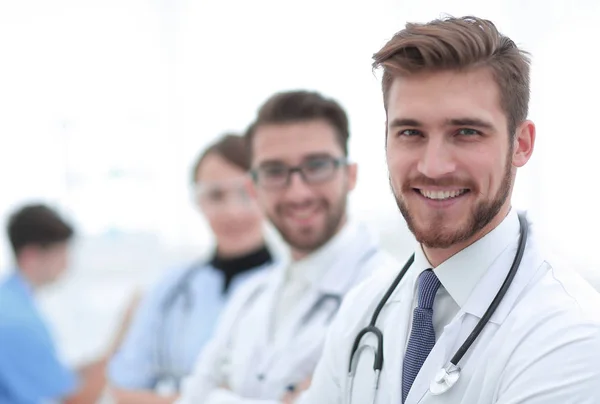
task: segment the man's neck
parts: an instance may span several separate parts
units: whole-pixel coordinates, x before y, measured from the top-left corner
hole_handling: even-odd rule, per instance
[[[453,245],[447,248],[430,248],[422,244],[423,251],[429,262],[434,268],[437,267],[450,258],[484,237],[490,232],[502,223],[510,211],[511,208],[509,204],[508,206],[503,208],[487,225],[467,240]]]

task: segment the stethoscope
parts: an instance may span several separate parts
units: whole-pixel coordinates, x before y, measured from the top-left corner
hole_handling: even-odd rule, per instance
[[[342,295],[334,293],[319,293],[319,296],[313,302],[296,324],[296,332],[300,333],[301,330],[309,325],[313,320],[317,320],[321,313],[325,314],[323,321],[324,324],[328,324],[332,321],[342,305],[343,299]],[[360,268],[366,264],[370,259],[377,255],[378,251],[378,246],[372,245],[367,248],[363,251],[358,259],[354,258],[356,268]],[[296,389],[296,384],[304,380],[297,380],[286,386],[286,391],[291,392]],[[274,355],[263,367],[265,370],[273,367],[271,365],[275,359]],[[265,372],[261,371],[256,375],[259,381],[265,380],[266,376]],[[349,279],[346,281],[350,284],[355,284],[355,279]],[[346,258],[347,262],[353,258],[351,256]],[[247,311],[249,304],[245,305]]]
[[[342,302],[342,296],[338,294],[328,293],[321,293],[317,300],[313,304],[309,310],[304,314],[299,323],[300,328],[308,324],[312,318],[324,308],[328,302],[333,302],[331,310],[325,321],[328,323],[332,320],[341,306]],[[363,265],[379,251],[374,247],[372,247],[362,254],[362,255],[355,265],[360,268]]]
[[[326,306],[327,302],[333,302],[331,310],[328,315],[326,320],[327,323],[331,321],[339,309],[341,305],[342,301],[342,297],[336,294],[322,293],[308,311],[304,315],[301,320],[299,324],[299,329],[306,325],[310,323],[311,319],[318,313]]]
[[[528,234],[528,226],[527,219],[519,213],[520,234],[517,252],[510,269],[499,291],[488,308],[471,333],[457,351],[448,364],[438,371],[430,384],[430,392],[434,395],[440,395],[451,389],[459,380],[461,373],[461,369],[458,364],[462,358],[478,337],[504,297],[518,270],[523,256]],[[375,309],[369,325],[358,333],[351,349],[348,373],[348,393],[347,403],[351,403],[354,380],[359,358],[362,351],[369,350],[374,353],[374,362],[373,366],[375,378],[373,387],[374,391],[372,403],[375,403],[379,382],[384,360],[383,349],[383,333],[376,325],[377,318],[385,305],[409,269],[414,261],[414,253],[406,263]],[[376,348],[366,345],[360,346],[361,338],[370,333],[376,337]]]
[[[332,302],[330,311],[324,322],[328,323],[332,320],[341,306],[343,300],[341,295],[330,293],[321,293],[309,309],[303,316],[298,324],[299,329],[308,324],[314,316],[315,317],[326,306],[328,302]],[[361,257],[356,262],[356,267],[361,267],[371,258],[376,255],[378,251],[376,247],[371,247],[362,253]]]
[[[177,369],[176,362],[178,357],[181,364],[184,357],[184,349],[185,345],[181,340],[176,344],[168,344],[166,322],[179,300],[182,300],[179,322],[177,330],[180,338],[184,338],[187,334],[183,331],[194,306],[194,294],[190,286],[194,277],[205,265],[205,261],[201,260],[193,263],[184,273],[162,302],[156,336],[156,344],[155,349],[156,361],[155,365],[159,375],[157,379],[157,390],[164,390],[165,393],[171,393],[179,391],[181,380],[186,374],[183,369]],[[174,349],[179,349],[179,352],[169,352]]]

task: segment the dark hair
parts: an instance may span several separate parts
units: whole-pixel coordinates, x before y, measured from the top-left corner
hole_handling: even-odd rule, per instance
[[[196,182],[198,170],[208,155],[215,154],[227,161],[229,163],[239,168],[244,171],[248,171],[250,168],[250,154],[244,137],[236,134],[229,133],[221,136],[217,141],[210,145],[201,153],[193,167],[192,176],[192,182]]]
[[[383,76],[382,87],[385,107],[387,112],[388,94],[394,78],[427,71],[460,70],[478,67],[489,67],[499,87],[501,106],[507,116],[509,134],[514,137],[516,127],[527,118],[530,93],[530,60],[527,52],[520,50],[511,39],[501,34],[491,21],[471,16],[457,18],[451,17],[437,19],[425,24],[408,23],[404,29],[396,34],[381,50],[374,54],[373,68],[383,67]]]
[[[281,124],[303,122],[313,120],[323,120],[330,124],[336,131],[338,141],[343,150],[344,154],[348,155],[349,123],[348,118],[346,113],[339,103],[332,99],[326,98],[319,93],[299,90],[277,93],[267,100],[259,110],[255,121],[251,124],[246,133],[246,137],[249,147],[251,147],[253,138],[257,128],[262,125],[275,124]]]
[[[74,231],[72,227],[60,217],[58,213],[46,205],[40,204],[33,204],[24,206],[12,214],[9,219],[7,229],[8,236],[13,250],[16,256],[25,246],[34,246],[45,247],[69,241],[73,237]]]

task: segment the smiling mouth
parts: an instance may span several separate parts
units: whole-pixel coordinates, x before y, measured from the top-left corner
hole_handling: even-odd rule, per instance
[[[298,212],[298,211],[290,213],[289,216],[290,217],[293,219],[305,220],[310,218],[314,216],[315,215],[315,211],[311,210],[312,211],[308,211]]]
[[[316,216],[320,212],[320,208],[317,204],[309,206],[298,208],[293,208],[289,209],[286,213],[287,218],[294,220],[303,222],[310,220]]]
[[[428,199],[433,200],[442,201],[457,198],[469,192],[469,189],[442,190],[424,190],[415,188],[414,191],[419,193],[422,196]]]

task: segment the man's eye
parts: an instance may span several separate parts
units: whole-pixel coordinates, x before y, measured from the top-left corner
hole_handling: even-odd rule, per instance
[[[263,174],[270,177],[277,177],[285,175],[287,170],[285,167],[264,167],[262,170]]]
[[[318,171],[329,168],[331,165],[332,161],[329,159],[314,159],[316,160],[311,160],[305,163],[305,168],[309,171]]]
[[[478,131],[474,129],[467,128],[463,128],[458,130],[457,134],[463,136],[474,136],[482,134]]]
[[[398,135],[401,136],[412,137],[421,135],[421,132],[417,130],[413,129],[406,129],[401,131],[400,131]]]

